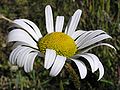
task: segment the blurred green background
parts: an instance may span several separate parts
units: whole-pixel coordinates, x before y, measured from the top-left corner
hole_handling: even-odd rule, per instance
[[[40,29],[43,35],[44,34],[46,33],[45,25],[45,21],[44,10],[46,5],[50,4],[52,7],[54,15],[54,20],[57,15],[61,15],[65,16],[65,26],[69,19],[77,9],[81,9],[83,11],[78,28],[78,29],[85,30],[92,30],[101,29],[105,31],[114,38],[111,40],[104,40],[115,47],[117,51],[116,52],[111,49],[107,47],[102,46],[94,49],[89,52],[96,54],[100,59],[105,69],[105,73],[103,78],[99,81],[97,81],[98,76],[98,72],[94,73],[93,75],[90,71],[88,74],[86,78],[80,81],[81,90],[120,90],[120,1],[118,0],[0,0],[0,13],[9,18],[12,20],[19,18],[25,18],[30,20],[34,22]],[[41,62],[39,58],[36,58],[36,60],[34,64],[34,69],[33,71],[29,73],[25,73],[23,69],[16,66],[11,65],[9,62],[8,58],[11,51],[11,45],[7,43],[7,37],[9,30],[10,23],[1,19],[0,20],[0,89],[7,90],[5,89],[14,90],[12,89],[21,90],[31,89],[36,90],[75,90],[75,86],[73,84],[72,78],[70,77],[68,73],[63,74],[62,78],[59,74],[57,77],[50,77],[49,75],[49,71],[43,68],[43,66],[39,63]]]

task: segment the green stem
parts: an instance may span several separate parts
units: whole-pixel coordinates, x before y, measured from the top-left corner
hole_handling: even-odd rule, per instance
[[[60,82],[60,90],[64,90],[63,83],[61,79]]]
[[[80,90],[80,84],[79,77],[76,73],[75,71],[69,63],[66,63],[65,67],[68,72],[69,73],[71,77],[73,82],[76,89]]]

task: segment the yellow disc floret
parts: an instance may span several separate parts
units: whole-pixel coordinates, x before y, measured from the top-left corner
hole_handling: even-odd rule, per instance
[[[48,49],[52,49],[56,51],[57,55],[61,55],[66,57],[70,57],[74,55],[77,50],[76,44],[75,43],[73,39],[69,36],[68,35],[61,32],[54,32],[49,34],[48,34],[43,37],[43,38],[39,40],[38,45],[39,48],[42,53],[45,53],[45,50]]]

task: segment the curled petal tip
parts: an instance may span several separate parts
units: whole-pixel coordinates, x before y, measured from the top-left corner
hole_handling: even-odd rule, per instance
[[[52,7],[49,5],[48,4],[45,8],[45,9],[50,8]]]
[[[78,9],[77,12],[82,13],[82,10],[80,9]]]

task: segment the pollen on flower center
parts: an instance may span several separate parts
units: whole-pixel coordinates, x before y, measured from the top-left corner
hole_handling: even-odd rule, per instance
[[[77,50],[76,44],[75,43],[73,39],[69,36],[68,35],[61,32],[54,32],[49,34],[48,34],[43,37],[43,38],[39,40],[38,45],[39,48],[42,53],[45,53],[46,48],[47,49],[51,49],[55,50],[58,55],[61,55],[66,57],[70,57],[74,55]]]

